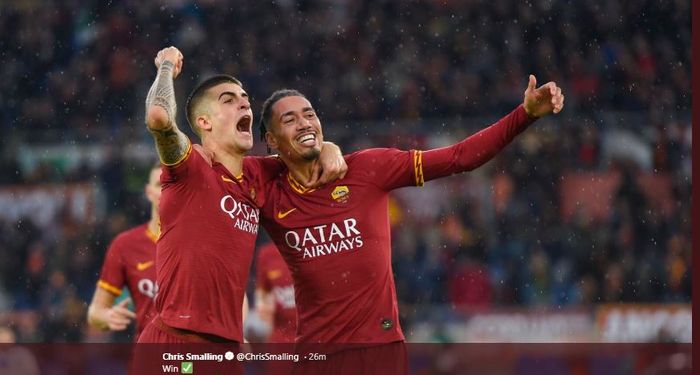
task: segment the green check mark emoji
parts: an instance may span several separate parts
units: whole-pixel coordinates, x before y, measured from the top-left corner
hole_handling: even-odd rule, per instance
[[[191,362],[181,362],[181,373],[184,374],[193,374],[193,363]]]

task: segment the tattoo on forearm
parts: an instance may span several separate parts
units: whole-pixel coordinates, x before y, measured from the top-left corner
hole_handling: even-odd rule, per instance
[[[146,100],[146,109],[153,105],[162,107],[168,113],[168,127],[174,123],[176,114],[176,105],[173,81],[173,74],[174,64],[169,61],[164,61],[159,68],[157,76],[148,93]]]
[[[151,106],[158,106],[162,108],[166,111],[168,119],[167,125],[162,129],[151,129],[162,163],[171,164],[179,161],[187,151],[189,146],[189,141],[186,135],[178,130],[175,125],[176,107],[173,79],[173,74],[174,64],[169,61],[164,61],[159,68],[157,76],[148,93],[146,100],[146,111]]]
[[[178,130],[174,127],[168,127],[170,128],[159,130],[151,130],[154,136],[158,152],[163,163],[168,164],[172,164],[180,161],[187,151],[189,146],[189,141],[186,135]]]

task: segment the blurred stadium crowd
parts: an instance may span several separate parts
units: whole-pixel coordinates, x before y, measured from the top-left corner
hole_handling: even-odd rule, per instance
[[[348,152],[371,146],[426,148],[452,143],[505,114],[521,101],[528,73],[535,73],[542,83],[552,79],[562,86],[567,99],[564,113],[531,128],[492,162],[476,172],[396,192],[391,208],[394,242],[394,269],[402,312],[408,325],[425,305],[445,305],[460,309],[500,306],[580,307],[605,302],[689,302],[691,281],[690,76],[690,1],[531,1],[278,1],[267,7],[213,1],[106,1],[28,1],[0,4],[0,81],[0,124],[3,133],[0,166],[0,192],[15,198],[20,190],[46,186],[84,184],[101,193],[90,219],[77,220],[67,207],[50,220],[0,215],[0,314],[9,313],[22,341],[89,341],[85,320],[86,304],[93,292],[106,246],[117,233],[147,219],[147,207],[141,196],[150,160],[132,162],[129,145],[152,147],[142,121],[143,101],[155,71],[151,59],[162,46],[175,45],[186,55],[183,74],[176,82],[180,104],[196,81],[214,72],[232,73],[243,81],[257,111],[267,94],[281,87],[296,87],[313,99],[328,130],[326,136]],[[96,154],[82,155],[77,164],[54,163],[40,150],[58,146],[80,151],[97,145]],[[12,211],[13,198],[0,198],[0,211]],[[180,123],[185,124],[181,103]]]

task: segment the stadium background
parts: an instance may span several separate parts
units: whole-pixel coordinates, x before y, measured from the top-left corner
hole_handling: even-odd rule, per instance
[[[690,1],[393,1],[279,1],[263,7],[213,1],[32,1],[0,3],[0,127],[0,325],[11,325],[22,342],[96,342],[129,340],[127,336],[97,333],[87,328],[85,315],[107,244],[118,232],[145,220],[149,212],[141,189],[156,154],[143,122],[143,101],[154,76],[153,56],[163,46],[176,45],[185,54],[184,72],[176,81],[181,129],[187,129],[182,103],[195,82],[216,71],[240,77],[251,96],[256,117],[263,99],[276,88],[293,87],[307,94],[320,112],[326,136],[348,152],[368,147],[432,148],[454,142],[499,118],[521,101],[528,73],[536,74],[540,84],[553,79],[563,88],[567,101],[564,113],[538,122],[487,165],[474,172],[395,192],[390,210],[393,224],[393,263],[404,328],[409,341],[435,342],[474,341],[619,341],[643,342],[690,341],[691,239]],[[252,154],[266,153],[259,141]]]

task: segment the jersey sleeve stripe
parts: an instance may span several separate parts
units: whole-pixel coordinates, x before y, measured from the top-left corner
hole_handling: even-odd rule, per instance
[[[176,162],[172,163],[164,163],[161,159],[161,163],[166,166],[171,168],[176,167],[184,162],[190,155],[192,151],[193,147],[192,143],[188,138],[188,148],[184,155],[178,160]]]
[[[414,164],[415,184],[420,187],[424,185],[424,179],[422,161],[422,151],[414,150],[413,153],[414,159],[413,157]]]
[[[122,294],[122,292],[121,288],[118,288],[103,280],[99,280],[97,284],[98,286],[99,287],[109,292],[118,296]]]

